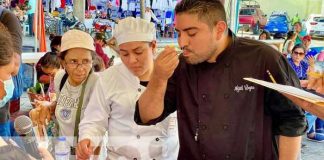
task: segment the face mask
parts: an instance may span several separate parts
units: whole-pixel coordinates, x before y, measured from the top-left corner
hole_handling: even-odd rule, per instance
[[[0,108],[1,108],[10,100],[13,95],[14,88],[14,84],[12,78],[9,79],[5,81],[1,82],[0,83],[3,83],[4,84],[4,88],[6,93],[6,96],[4,97],[2,98],[4,99],[0,100]]]

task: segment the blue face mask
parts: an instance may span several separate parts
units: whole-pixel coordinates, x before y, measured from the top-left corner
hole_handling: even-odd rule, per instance
[[[12,78],[9,79],[5,81],[1,82],[0,83],[3,83],[4,84],[4,88],[6,93],[6,96],[1,99],[3,100],[0,100],[0,108],[1,108],[10,100],[13,95],[14,88],[14,84]]]

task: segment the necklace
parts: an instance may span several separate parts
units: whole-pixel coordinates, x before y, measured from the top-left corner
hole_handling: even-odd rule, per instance
[[[66,91],[69,97],[73,97],[71,96],[78,94],[79,95],[81,87],[81,85],[80,85],[76,87],[71,86],[68,81],[65,85]]]

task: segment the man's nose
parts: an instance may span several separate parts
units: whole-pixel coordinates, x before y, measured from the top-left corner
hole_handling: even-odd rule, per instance
[[[187,36],[183,35],[184,36],[179,36],[178,39],[178,43],[180,48],[186,48],[184,47],[188,46],[189,42],[189,40]]]

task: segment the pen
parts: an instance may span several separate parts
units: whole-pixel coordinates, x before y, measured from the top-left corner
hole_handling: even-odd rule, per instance
[[[267,72],[269,76],[273,83],[277,83],[276,82],[274,78],[270,72],[269,70],[265,71]]]

